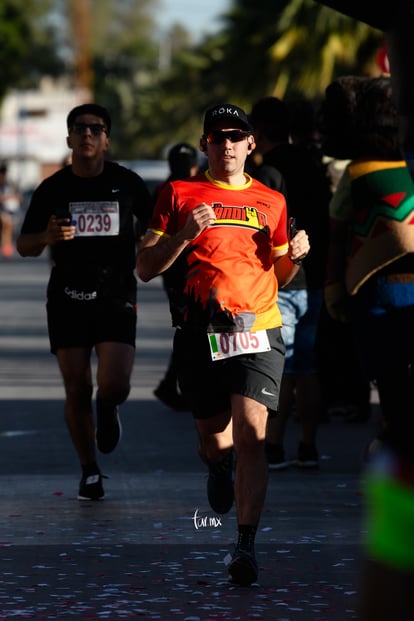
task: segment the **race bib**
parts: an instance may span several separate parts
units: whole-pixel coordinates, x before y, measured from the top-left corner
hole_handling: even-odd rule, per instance
[[[73,202],[69,204],[69,208],[72,218],[72,225],[76,227],[75,236],[113,236],[119,234],[119,204],[117,201],[99,202],[88,202]]]
[[[220,360],[243,354],[252,353],[257,353],[271,350],[266,330],[253,332],[233,332],[229,333],[225,332],[215,333],[208,334],[211,356],[213,361]]]

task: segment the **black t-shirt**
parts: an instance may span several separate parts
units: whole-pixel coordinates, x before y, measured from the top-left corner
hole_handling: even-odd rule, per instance
[[[329,235],[329,205],[331,197],[330,185],[321,161],[304,148],[294,144],[286,143],[277,146],[263,156],[263,164],[267,166],[274,166],[282,175],[286,186],[288,215],[296,217],[298,229],[304,229],[309,237],[311,249],[303,264],[307,289],[319,289],[323,287],[326,277],[327,254]],[[285,288],[302,288],[296,284],[296,278]]]
[[[288,195],[285,181],[280,171],[273,165],[268,165],[263,163],[258,165],[254,165],[249,161],[247,167],[244,168],[250,175],[269,187],[280,192],[285,196],[289,215],[288,199]],[[295,276],[288,285],[284,287],[284,291],[291,289],[304,289],[307,287],[305,271],[302,264]]]
[[[51,258],[54,265],[49,283],[48,296],[61,294],[65,287],[98,292],[96,297],[134,297],[136,293],[135,265],[137,236],[146,230],[151,212],[151,198],[145,183],[136,173],[113,162],[105,162],[103,173],[95,177],[80,177],[73,174],[71,166],[64,168],[42,182],[34,192],[21,229],[22,234],[38,233],[46,229],[49,218],[53,214],[59,217],[70,217],[78,230],[73,240],[57,243],[51,247]]]
[[[251,176],[255,178],[265,185],[282,193],[286,198],[287,194],[286,184],[283,177],[279,170],[272,165],[260,164],[255,164],[252,159],[248,157],[245,164],[245,171]]]

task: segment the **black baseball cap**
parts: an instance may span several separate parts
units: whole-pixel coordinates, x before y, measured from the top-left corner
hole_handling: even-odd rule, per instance
[[[235,127],[239,127],[247,131],[251,131],[251,127],[247,115],[243,109],[235,105],[228,103],[221,103],[223,104],[218,104],[210,108],[206,111],[204,119],[203,132],[204,134],[208,134],[216,122],[223,119],[231,121],[231,125]]]
[[[173,175],[178,177],[189,176],[191,168],[197,165],[198,157],[197,151],[191,144],[184,142],[178,143],[171,148],[168,153],[168,160],[171,172]]]
[[[67,117],[67,128],[70,129],[73,125],[78,117],[82,115],[89,114],[96,116],[102,119],[106,127],[107,133],[109,135],[111,128],[111,118],[109,113],[107,109],[102,106],[98,104],[92,103],[85,103],[87,104],[82,104],[72,109],[69,113]]]

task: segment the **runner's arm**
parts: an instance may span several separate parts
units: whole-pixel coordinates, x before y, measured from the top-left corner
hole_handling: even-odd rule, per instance
[[[158,233],[152,230],[147,231],[140,245],[137,257],[137,262],[136,267],[139,278],[146,282],[168,269],[189,243],[195,239],[209,226],[215,221],[215,215],[213,209],[208,204],[202,203],[189,213],[184,227],[171,237],[161,231]]]
[[[310,246],[308,236],[304,230],[299,230],[292,239],[289,240],[289,245],[287,249],[273,250],[273,256],[274,268],[280,289],[290,283],[291,281],[297,273],[300,267],[301,262],[306,256],[310,250]]]
[[[33,256],[40,256],[46,246],[51,245],[59,241],[66,241],[74,238],[75,228],[67,223],[67,218],[58,218],[53,215],[49,219],[47,228],[43,231],[35,233],[21,233],[16,241],[16,246],[19,253],[22,257]]]

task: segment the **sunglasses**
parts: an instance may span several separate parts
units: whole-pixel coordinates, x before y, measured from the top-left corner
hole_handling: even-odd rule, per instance
[[[97,123],[74,123],[72,127],[73,132],[80,135],[85,133],[88,128],[94,136],[99,136],[103,132],[107,132],[105,125]]]
[[[219,130],[213,131],[206,135],[206,139],[208,143],[218,145],[222,144],[225,140],[229,140],[233,143],[242,141],[248,136],[250,135],[250,132],[242,130],[237,129],[235,130],[223,131]]]

